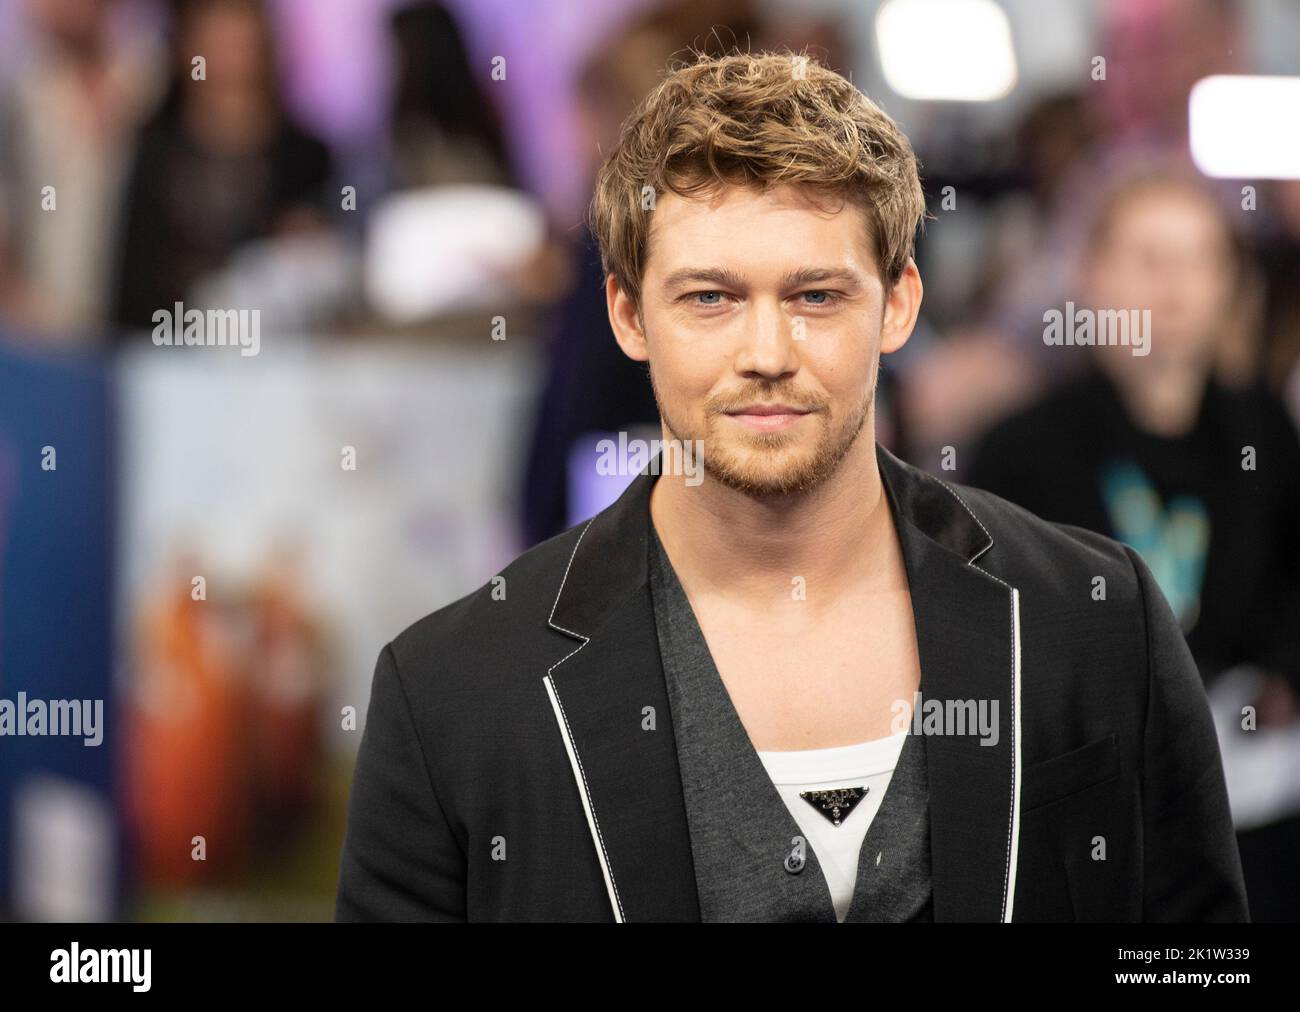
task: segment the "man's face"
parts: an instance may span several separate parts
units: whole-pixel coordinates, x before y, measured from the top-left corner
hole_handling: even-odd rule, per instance
[[[624,350],[634,358],[648,360],[653,388],[668,437],[686,441],[702,440],[705,469],[717,482],[757,498],[810,490],[828,477],[863,434],[874,440],[871,413],[884,325],[889,332],[884,351],[901,346],[915,318],[915,307],[905,306],[901,315],[887,296],[872,253],[866,214],[852,203],[811,202],[799,191],[785,186],[764,193],[730,186],[712,197],[688,200],[670,192],[656,199],[643,282],[640,324],[616,327]],[[616,305],[611,292],[611,318],[631,319],[630,307]]]

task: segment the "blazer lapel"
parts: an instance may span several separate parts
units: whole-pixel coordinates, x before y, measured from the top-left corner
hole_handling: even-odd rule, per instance
[[[574,773],[616,921],[700,921],[692,852],[669,703],[659,652],[653,607],[647,583],[649,496],[656,474],[650,469],[636,478],[615,504],[587,523],[576,545],[549,620],[550,626],[576,640],[574,650],[550,668],[544,680]]]
[[[935,707],[952,713],[964,704],[966,717],[984,707],[997,733],[986,738],[968,725],[964,734],[945,722],[939,734],[924,734],[930,796],[931,870],[935,921],[1011,921],[1019,838],[1020,704],[1019,591],[978,567],[977,561],[993,544],[992,538],[951,488],[878,447],[878,459],[904,554],[915,621],[921,671],[919,719],[923,730]]]
[[[543,680],[575,779],[615,921],[699,921],[700,914],[683,792],[647,577],[649,499],[660,461],[656,457],[613,505],[588,522],[581,531],[552,608],[548,625],[573,640],[573,649],[546,672]],[[984,744],[977,726],[962,734],[926,734],[925,748],[930,794],[931,870],[935,921],[1008,921],[1012,918],[1019,830],[1020,720],[1019,592],[975,564],[994,542],[952,488],[877,446],[877,458],[906,563],[922,669],[920,720],[924,731],[928,707],[961,705],[995,716],[996,743]]]

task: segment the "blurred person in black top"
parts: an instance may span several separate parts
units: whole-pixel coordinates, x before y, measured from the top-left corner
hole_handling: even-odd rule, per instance
[[[174,5],[173,80],[163,106],[142,132],[129,181],[121,228],[114,320],[125,328],[151,328],[153,313],[185,298],[193,284],[222,266],[241,245],[255,239],[324,226],[328,221],[326,189],[332,170],[327,147],[291,123],[280,102],[271,22],[261,0],[182,0]],[[204,57],[204,78],[195,80],[192,60]]]
[[[1142,552],[1180,620],[1207,684],[1228,667],[1250,662],[1290,677],[1300,690],[1300,624],[1300,583],[1300,445],[1283,403],[1259,385],[1228,388],[1213,375],[1218,341],[1233,310],[1241,257],[1237,238],[1214,199],[1195,178],[1165,164],[1128,173],[1108,193],[1093,230],[1084,267],[1085,305],[1097,310],[1151,310],[1150,354],[1120,345],[1056,350],[1089,356],[1084,374],[991,430],[978,446],[969,480],[1050,519],[1075,524],[1122,540]],[[1254,447],[1253,468],[1244,453]]]
[[[1247,664],[1267,675],[1256,703],[1260,728],[1294,721],[1300,689],[1300,441],[1284,405],[1261,382],[1234,388],[1215,378],[1218,343],[1232,327],[1244,262],[1236,232],[1203,180],[1166,163],[1128,173],[1106,191],[1083,257],[1083,305],[1095,310],[1150,310],[1148,355],[1115,344],[1055,350],[1088,357],[1083,374],[991,429],[976,448],[968,482],[1003,496],[1048,520],[1073,524],[1123,541],[1141,552],[1178,617],[1207,687],[1227,670]],[[1268,897],[1279,898],[1278,916],[1295,915],[1300,820],[1242,834],[1241,849],[1254,916],[1269,920]]]
[[[395,76],[390,116],[389,157],[393,188],[402,189],[448,184],[481,183],[515,187],[519,184],[497,110],[483,91],[471,62],[460,28],[451,12],[442,3],[418,2],[394,10],[389,21]]]
[[[1296,533],[1300,510],[1300,450],[1282,404],[1262,388],[1234,391],[1206,377],[1193,424],[1184,432],[1168,435],[1146,430],[1130,413],[1122,393],[1104,371],[1095,369],[993,429],[982,443],[969,483],[1004,496],[1047,519],[1074,524],[1125,542],[1142,552],[1179,618],[1206,683],[1237,663],[1259,663],[1289,676],[1298,690],[1297,667]],[[1242,448],[1255,447],[1256,471],[1241,468]]]

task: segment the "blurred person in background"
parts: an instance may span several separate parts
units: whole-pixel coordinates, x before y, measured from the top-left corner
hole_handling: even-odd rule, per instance
[[[424,0],[398,8],[388,20],[394,71],[387,140],[386,189],[399,191],[472,184],[524,190],[498,111],[483,86],[488,74],[475,69],[458,20],[444,4]],[[572,276],[562,240],[555,235],[554,223],[548,222],[548,235],[522,263],[502,266],[502,283],[523,304],[554,303],[565,290]]]
[[[244,243],[271,235],[326,228],[330,221],[331,158],[324,144],[290,122],[281,102],[273,30],[261,0],[181,0],[176,4],[172,48],[172,82],[165,103],[143,132],[129,181],[119,250],[114,322],[132,330],[151,329],[153,312],[184,300],[196,282],[221,268]],[[193,62],[201,56],[204,62],[202,80]]]
[[[1246,270],[1238,237],[1210,186],[1192,171],[1164,163],[1144,164],[1119,176],[1103,198],[1085,253],[1081,304],[1096,310],[1150,310],[1149,355],[1120,344],[1088,347],[1082,375],[1060,386],[1039,402],[994,426],[977,446],[969,483],[1003,496],[1048,520],[1073,524],[1123,541],[1142,553],[1179,620],[1207,687],[1228,670],[1249,664],[1267,673],[1255,700],[1262,728],[1295,720],[1300,687],[1300,499],[1300,441],[1281,401],[1260,383],[1241,390],[1225,386],[1214,376],[1222,339],[1233,330]],[[1294,844],[1258,850],[1243,839],[1242,854],[1255,918],[1268,919],[1267,897],[1297,896]],[[1294,822],[1283,832],[1298,840]]]
[[[15,332],[25,332],[49,345],[71,345],[97,341],[108,310],[114,230],[135,131],[157,102],[164,80],[161,52],[148,34],[114,31],[114,18],[127,6],[114,0],[25,0],[29,40],[11,92],[0,97],[0,314]]]
[[[391,172],[394,188],[405,189],[453,183],[486,183],[516,187],[518,183],[497,112],[484,93],[472,68],[461,31],[448,9],[440,3],[424,2],[402,7],[393,13],[390,21],[395,79],[390,122]]]
[[[1135,355],[1130,347],[1089,347],[1083,375],[994,427],[981,442],[971,474],[972,483],[1006,496],[1045,518],[1078,524],[1143,548],[1172,605],[1181,616],[1206,679],[1242,660],[1275,657],[1274,666],[1291,672],[1300,688],[1300,630],[1281,628],[1284,614],[1300,614],[1300,547],[1293,519],[1300,514],[1300,446],[1281,402],[1266,390],[1229,391],[1213,375],[1218,343],[1234,312],[1243,265],[1236,236],[1216,199],[1192,173],[1165,165],[1137,169],[1122,177],[1106,196],[1089,242],[1081,303],[1099,310],[1151,309],[1150,355]],[[1184,504],[1182,514],[1151,518],[1134,507],[1148,505],[1150,495]],[[1190,536],[1175,543],[1147,524],[1162,520],[1187,524],[1176,529]],[[1258,470],[1241,469],[1244,446],[1258,449]]]

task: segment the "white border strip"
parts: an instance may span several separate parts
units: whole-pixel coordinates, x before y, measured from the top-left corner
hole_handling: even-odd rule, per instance
[[[590,831],[602,872],[616,923],[624,923],[623,916],[595,821],[587,787],[560,703],[549,674],[542,678],[564,741],[565,747],[579,792]]]

